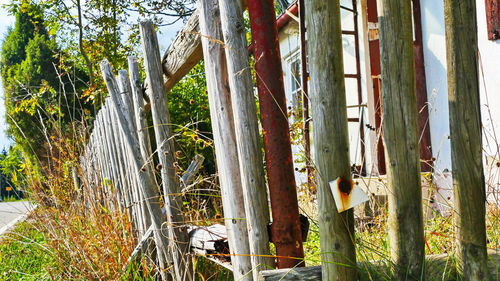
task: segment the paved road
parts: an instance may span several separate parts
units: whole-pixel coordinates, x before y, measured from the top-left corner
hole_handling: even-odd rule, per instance
[[[0,202],[0,235],[7,229],[4,229],[17,220],[28,212],[33,209],[33,204],[27,201],[19,201],[15,202]]]

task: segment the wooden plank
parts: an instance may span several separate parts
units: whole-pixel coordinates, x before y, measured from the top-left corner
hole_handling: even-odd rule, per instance
[[[311,267],[262,271],[261,272],[258,281],[301,281],[303,280],[318,281],[322,280],[321,266],[315,266]],[[455,261],[455,257],[443,254],[439,255],[434,255],[426,256],[426,261],[425,274],[428,280],[453,281],[460,280],[455,269],[451,266]],[[359,281],[372,281],[395,280],[400,280],[394,278],[388,270],[389,265],[382,261],[374,262],[362,262],[358,263],[359,272]],[[489,254],[488,270],[492,273],[492,279],[487,280],[496,280],[500,279],[500,252],[492,250]]]
[[[356,258],[354,242],[354,217],[352,209],[339,214],[336,207],[330,187],[329,182],[340,178],[342,183],[349,183],[351,179],[347,109],[343,65],[342,39],[340,19],[340,5],[338,0],[330,1],[312,0],[306,2],[306,13],[310,77],[310,90],[315,156],[314,163],[316,167],[318,187],[318,204],[319,228],[323,266],[323,280],[357,280],[356,268],[351,265],[356,265]],[[351,188],[341,188],[342,193],[349,197]]]
[[[413,45],[412,14],[411,1],[389,0],[379,0],[378,5],[382,85],[382,98],[384,138],[387,174],[389,190],[389,231],[392,259],[395,264],[395,275],[398,280],[413,279],[420,279],[423,271],[424,255],[424,238],[420,173],[420,168],[417,101],[416,94]]]
[[[192,280],[193,278],[191,259],[189,255],[189,239],[184,223],[182,212],[183,209],[182,198],[179,181],[177,177],[175,163],[175,148],[173,143],[170,118],[167,106],[166,92],[162,80],[162,69],[157,37],[152,21],[146,21],[140,23],[139,27],[142,41],[142,47],[144,58],[144,64],[146,75],[146,83],[149,87],[145,90],[150,99],[153,122],[157,145],[156,149],[160,164],[160,170],[164,195],[165,208],[167,215],[169,237],[171,242],[170,247],[176,280]]]
[[[448,91],[450,122],[450,130],[453,182],[457,229],[458,254],[460,262],[459,266],[465,280],[489,280],[487,266],[485,213],[486,215],[486,191],[482,155],[482,133],[478,62],[478,48],[476,6],[476,0],[444,0],[448,79]]]
[[[202,166],[203,162],[205,159],[204,155],[197,154],[191,162],[190,164],[182,176],[180,180],[183,186],[183,190],[188,188],[193,182],[199,170]]]
[[[190,241],[191,248],[195,248],[201,251],[205,254],[216,253],[229,254],[229,251],[227,239],[227,234],[225,226],[220,224],[210,225],[212,226],[199,227],[195,227],[189,231]]]
[[[221,189],[222,201],[225,220],[224,220],[228,235],[234,279],[239,280],[252,280],[252,275],[248,274],[252,269],[249,245],[243,192],[239,167],[236,163],[239,163],[234,123],[228,77],[225,49],[222,43],[223,39],[218,0],[200,0],[197,5],[200,12],[200,29],[202,37],[203,52],[212,127],[218,172]]]
[[[235,126],[239,165],[244,197],[250,249],[254,279],[257,280],[258,272],[267,266],[274,267],[274,260],[266,257],[270,254],[267,226],[270,220],[266,186],[264,174],[262,154],[254,96],[250,65],[249,65],[245,27],[241,2],[232,0],[219,0],[219,6],[223,36],[226,49],[226,57],[233,115]]]
[[[162,60],[162,69],[166,77],[165,82],[165,90],[168,91],[174,87],[202,58],[202,49],[199,31],[199,24],[198,9],[191,16],[184,27],[179,33],[165,53]]]
[[[201,39],[199,29],[199,12],[197,9],[188,20],[186,24],[176,37],[164,54],[162,60],[162,69],[165,76],[165,90],[170,91],[203,57]],[[248,0],[241,0],[244,11],[248,5]]]
[[[162,233],[162,226],[164,220],[160,206],[158,194],[154,188],[154,180],[150,177],[151,173],[143,172],[143,165],[138,142],[134,137],[130,125],[126,123],[126,119],[122,112],[123,108],[119,95],[118,87],[113,75],[111,67],[106,60],[101,63],[101,71],[111,97],[114,115],[121,130],[125,137],[125,146],[128,152],[132,157],[134,168],[134,172],[137,173],[139,181],[138,182],[142,192],[145,194],[146,198],[151,198],[147,205],[151,218],[154,229],[155,241],[157,249],[160,271],[161,276],[163,280],[167,280],[168,276],[166,272],[170,266],[166,263],[168,241]]]

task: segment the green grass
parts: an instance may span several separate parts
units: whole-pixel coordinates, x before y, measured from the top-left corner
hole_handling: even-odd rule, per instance
[[[361,275],[360,280],[390,280],[395,280],[391,274],[391,270],[395,265],[392,264],[390,256],[390,243],[387,231],[387,214],[385,213],[372,221],[372,226],[356,230],[356,245],[357,261],[359,266],[358,271]],[[456,258],[454,255],[456,251],[456,242],[455,233],[456,229],[453,216],[449,217],[436,216],[432,219],[426,220],[425,225],[425,252],[428,257],[444,254],[448,254],[451,258],[447,259],[442,258],[438,260],[427,260],[426,267],[427,280],[452,281],[462,280],[456,273],[454,269],[457,264]],[[315,266],[321,264],[321,254],[318,221],[312,221],[310,227],[308,238],[304,245],[307,266]],[[488,240],[487,249],[500,249],[500,210],[489,207],[486,218],[486,223]],[[498,259],[498,254],[494,258],[490,255],[490,269],[497,273],[500,268],[498,265],[493,267]],[[498,273],[494,275],[493,280],[500,280]]]
[[[9,202],[24,201],[28,199],[22,198],[24,199],[19,199],[15,196],[11,196],[9,197],[3,197],[1,202]]]
[[[49,270],[53,264],[54,258],[44,246],[46,241],[42,233],[38,231],[28,222],[20,222],[10,233],[0,236],[0,280],[5,281],[26,280],[51,280]]]

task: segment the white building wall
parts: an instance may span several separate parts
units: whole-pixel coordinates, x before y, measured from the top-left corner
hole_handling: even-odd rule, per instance
[[[436,160],[435,166],[437,174],[452,170],[451,159],[451,150],[449,138],[449,122],[447,92],[446,47],[443,1],[427,0],[421,0],[423,40],[429,107],[431,138],[433,153]],[[494,199],[494,189],[498,190],[498,177],[499,173],[496,164],[499,160],[498,150],[499,144],[496,134],[499,130],[500,120],[500,99],[497,95],[500,91],[500,81],[499,77],[500,69],[500,41],[488,41],[487,34],[485,4],[485,0],[477,0],[478,39],[480,59],[479,63],[480,75],[481,107],[484,130],[485,172],[490,200]],[[449,175],[437,180],[442,187],[451,188],[451,179]],[[447,199],[452,196],[450,191],[443,195]]]

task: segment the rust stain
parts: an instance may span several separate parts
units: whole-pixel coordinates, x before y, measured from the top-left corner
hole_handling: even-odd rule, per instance
[[[338,188],[342,203],[342,211],[343,211],[350,206],[351,200],[351,196],[354,185],[354,183],[352,179],[345,179],[341,177],[340,176],[337,180],[337,188]]]

